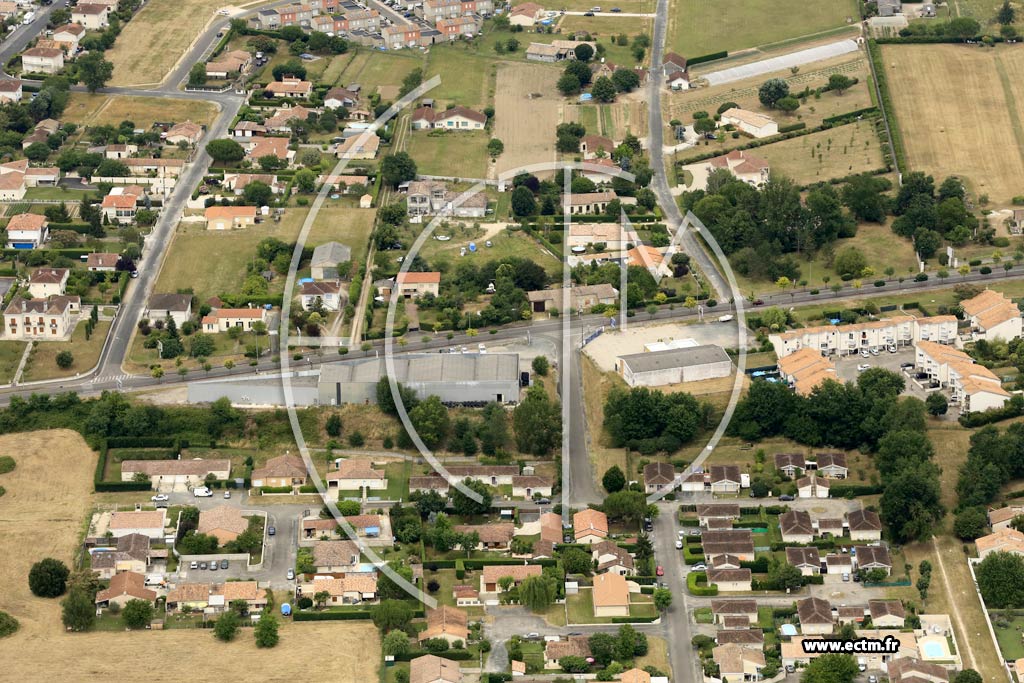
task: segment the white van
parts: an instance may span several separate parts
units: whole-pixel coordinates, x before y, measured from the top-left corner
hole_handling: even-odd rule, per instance
[[[22,21],[23,25],[28,25],[32,23],[35,17],[35,12],[27,12],[24,16]]]
[[[161,586],[165,584],[164,577],[160,574],[148,574],[145,576],[144,585],[147,586]]]
[[[196,497],[212,497],[213,493],[208,487],[205,486],[201,487],[197,487],[193,489],[193,495]]]

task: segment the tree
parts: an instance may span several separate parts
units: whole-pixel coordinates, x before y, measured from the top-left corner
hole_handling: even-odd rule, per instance
[[[936,417],[946,414],[948,407],[948,402],[945,396],[938,392],[934,392],[929,394],[925,401],[926,406],[929,413]]]
[[[526,186],[518,186],[513,192],[511,198],[511,206],[514,214],[518,217],[532,216],[536,213],[537,209],[536,201],[532,192]]]
[[[843,74],[836,73],[831,75],[830,75],[828,83],[829,89],[837,94],[841,95],[848,89],[854,85],[854,80],[851,78]]]
[[[952,683],[983,683],[983,680],[980,674],[976,671],[972,669],[965,669],[956,674],[956,676],[952,679]]]
[[[787,113],[790,113],[796,110],[800,107],[800,101],[796,98],[791,96],[787,96],[779,99],[775,104],[776,108]]]
[[[797,567],[781,561],[773,557],[769,568],[768,577],[769,582],[774,583],[778,589],[794,590],[802,586],[803,581],[801,571]]]
[[[883,478],[888,478],[909,467],[915,468],[931,459],[934,452],[932,445],[927,435],[921,432],[908,430],[897,430],[888,432],[879,440],[877,452],[875,458],[875,464]]]
[[[206,151],[215,162],[220,163],[228,163],[241,161],[245,157],[245,152],[241,145],[234,140],[226,139],[216,139],[206,143]]]
[[[443,405],[438,396],[430,396],[425,400],[418,403],[408,411],[409,417],[413,427],[425,445],[429,448],[433,448],[444,442],[449,429],[449,420],[447,407]]]
[[[380,166],[383,182],[392,187],[396,187],[401,183],[415,179],[417,172],[417,167],[415,161],[405,152],[398,152],[398,153],[386,156],[382,160]]]
[[[532,455],[544,455],[550,452],[559,442],[561,435],[561,421],[559,404],[550,400],[543,387],[535,386],[527,390],[526,396],[515,409],[513,413],[513,429],[518,450]]]
[[[885,219],[888,201],[883,191],[886,187],[885,181],[868,174],[862,174],[854,177],[844,185],[841,194],[843,202],[851,212],[856,219],[867,222],[882,223]]]
[[[614,71],[611,77],[613,83],[619,92],[630,92],[640,86],[640,80],[638,75],[634,70],[622,68]]]
[[[152,603],[147,600],[133,599],[127,602],[123,608],[121,613],[122,621],[128,629],[140,629],[149,625],[153,619],[154,613],[154,608]]]
[[[189,72],[188,84],[192,86],[201,86],[205,85],[207,81],[206,66],[203,62],[198,62],[192,66]]]
[[[853,683],[859,673],[857,662],[852,656],[843,654],[826,654],[813,659],[804,670],[802,677],[802,683]]]
[[[561,552],[562,566],[566,574],[589,574],[593,567],[593,562],[589,554],[578,548],[569,548]]]
[[[614,660],[617,641],[616,637],[610,633],[595,633],[589,637],[588,642],[590,647],[591,655],[599,666],[606,667]]]
[[[575,57],[578,61],[587,62],[594,56],[594,50],[587,43],[582,43],[577,45],[574,51]],[[1005,23],[1013,23],[1012,22],[1002,22]]]
[[[385,635],[382,642],[382,651],[385,656],[400,656],[409,652],[410,648],[410,642],[408,637],[402,630],[392,630]]]
[[[550,577],[542,575],[528,577],[521,582],[519,589],[520,602],[535,612],[541,612],[551,605],[556,598],[557,588]]]
[[[273,648],[279,643],[278,623],[276,617],[267,609],[261,614],[254,630],[255,645],[259,648]]]
[[[647,513],[647,504],[645,496],[641,491],[625,490],[610,494],[606,497],[602,505],[603,510],[609,519],[622,520],[627,523],[638,523]]]
[[[855,247],[850,246],[842,250],[835,258],[833,267],[838,274],[845,277],[860,277],[867,266],[866,258],[860,250]]]
[[[64,369],[70,368],[74,362],[73,354],[69,350],[65,350],[58,353],[56,357],[56,363],[59,368]]]
[[[882,518],[889,527],[894,540],[899,543],[905,543],[929,536],[935,523],[945,513],[940,500],[938,475],[931,463],[915,467],[905,467],[894,477],[888,481],[880,501],[880,513]]]
[[[48,157],[51,151],[50,147],[45,142],[34,142],[27,147],[24,151],[25,156],[31,161],[42,162]]]
[[[292,58],[287,61],[274,66],[271,73],[276,81],[282,81],[285,76],[292,76],[299,79],[305,79],[307,74],[305,66],[296,58]],[[285,27],[282,31],[283,32],[290,27]]]
[[[539,355],[534,358],[531,364],[534,373],[540,376],[547,376],[550,365],[547,357],[543,355]]]
[[[495,158],[501,155],[504,150],[504,144],[499,138],[493,138],[489,140],[487,147],[489,156]]]
[[[556,86],[560,93],[565,96],[570,96],[579,93],[582,87],[579,78],[573,74],[569,73],[564,73],[557,81]]]
[[[591,92],[594,98],[600,102],[613,102],[618,91],[612,80],[608,77],[602,76],[597,79],[593,84],[591,88]]]
[[[465,494],[457,487],[451,488],[452,507],[455,513],[459,515],[470,516],[484,514],[489,510],[492,501],[492,497],[486,484],[480,481],[467,478],[462,483],[464,487],[468,488],[480,495],[481,501],[477,502]]]
[[[604,474],[602,478],[602,485],[608,493],[614,493],[622,490],[626,484],[626,479],[624,474],[618,465],[612,465]]]
[[[66,587],[66,583],[69,573],[67,566],[59,560],[52,558],[46,558],[33,564],[30,570],[28,579],[31,592],[38,597],[54,598],[64,594]]]
[[[789,95],[789,86],[787,82],[780,78],[774,78],[766,81],[759,87],[758,96],[761,103],[766,107],[773,108],[779,100]]]
[[[316,187],[316,176],[312,170],[308,168],[303,168],[296,172],[294,179],[299,191],[305,193],[311,193],[315,191]]]
[[[1024,558],[1004,551],[989,553],[976,567],[976,575],[978,586],[987,606],[991,609],[1017,609],[1024,606]]]
[[[571,655],[560,658],[558,662],[559,667],[566,673],[584,673],[588,671],[590,666],[584,658],[579,656]]]
[[[1005,0],[997,13],[996,20],[1000,25],[1010,25],[1015,23],[1015,10],[1008,0]]]
[[[332,437],[336,437],[340,436],[342,429],[342,424],[341,417],[336,413],[332,413],[325,422],[325,430],[328,435]]]
[[[400,96],[404,96],[421,85],[423,81],[423,72],[421,68],[416,68],[404,77],[402,85],[400,89]]]
[[[371,609],[371,618],[379,630],[384,633],[396,629],[403,629],[411,620],[413,616],[412,608],[405,600],[383,600]]]
[[[70,591],[67,596],[62,602],[62,621],[65,627],[73,631],[85,631],[92,627],[95,620],[96,610],[93,598],[85,590],[77,588]]]
[[[98,51],[89,51],[87,54],[77,59],[79,80],[84,83],[88,91],[92,93],[105,86],[112,76],[113,72],[113,64],[103,58],[103,53]]]
[[[717,124],[715,120],[709,117],[705,117],[695,120],[693,126],[695,132],[701,135],[715,131],[717,127]]]
[[[984,535],[987,521],[985,510],[981,507],[971,507],[965,509],[956,515],[954,522],[954,533],[960,539],[966,541],[972,541]]]
[[[229,610],[224,612],[217,618],[214,628],[214,634],[217,639],[226,642],[234,641],[240,626],[240,619],[238,613],[234,610]]]
[[[672,594],[670,590],[666,588],[656,588],[653,593],[653,600],[656,607],[660,612],[666,611],[672,602]]]

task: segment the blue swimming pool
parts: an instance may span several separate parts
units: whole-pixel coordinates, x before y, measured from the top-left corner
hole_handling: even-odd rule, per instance
[[[925,656],[932,659],[940,659],[946,656],[945,648],[943,647],[942,643],[934,641],[928,641],[923,643],[922,644],[922,651]]]

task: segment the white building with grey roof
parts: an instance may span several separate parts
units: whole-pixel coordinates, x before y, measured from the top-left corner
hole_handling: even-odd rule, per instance
[[[659,386],[726,377],[732,373],[732,361],[721,347],[713,345],[702,345],[688,348],[669,349],[664,351],[646,352],[620,356],[616,361],[616,370],[630,386]]]
[[[462,404],[482,404],[487,402],[516,403],[519,397],[519,354],[405,354],[393,357],[394,368],[393,377],[404,386],[415,390],[419,398],[438,396],[443,403]],[[320,405],[376,402],[376,387],[379,380],[389,373],[383,357],[326,365],[322,367],[318,385],[318,401]]]
[[[311,275],[314,280],[333,280],[339,277],[338,264],[351,261],[351,250],[348,246],[335,241],[330,241],[315,247],[311,259]]]

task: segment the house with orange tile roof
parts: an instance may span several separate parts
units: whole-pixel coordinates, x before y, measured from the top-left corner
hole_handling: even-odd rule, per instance
[[[206,220],[208,230],[227,230],[248,228],[256,224],[258,208],[251,206],[210,206],[205,211],[204,216]]]
[[[214,333],[225,332],[234,327],[239,327],[246,331],[252,331],[255,323],[260,322],[266,325],[268,313],[266,309],[262,307],[235,309],[226,308],[216,309],[201,319],[202,330],[206,333]]]
[[[197,532],[216,537],[221,546],[234,540],[248,528],[249,520],[242,513],[241,508],[222,504],[212,509],[200,511]]]
[[[295,151],[289,148],[290,138],[282,137],[254,137],[245,143],[246,151],[246,158],[254,165],[258,164],[260,158],[267,156],[273,156],[291,166],[295,156]]]
[[[733,107],[721,113],[720,125],[731,125],[743,132],[755,138],[762,138],[778,134],[778,124],[771,118],[763,114],[743,109]]]
[[[975,340],[993,340],[998,339],[1009,341],[1019,338],[1022,334],[1022,321],[1020,307],[1002,293],[987,288],[976,296],[961,302],[962,309],[971,326],[970,339]]]
[[[148,511],[116,511],[111,513],[107,527],[112,537],[117,538],[131,534],[140,534],[153,539],[162,539],[167,525],[166,512],[165,508]]]
[[[326,605],[336,605],[359,604],[366,602],[375,602],[377,598],[378,582],[375,574],[350,573],[341,578],[316,578],[311,583],[302,584],[299,588],[300,595],[312,598],[319,592],[325,592],[329,594]]]
[[[627,265],[645,268],[655,277],[671,277],[673,273],[668,260],[671,255],[672,247],[665,251],[655,247],[641,244],[633,247],[626,252],[627,260]]]
[[[1024,533],[1010,527],[999,530],[991,534],[978,538],[975,542],[979,558],[983,560],[989,554],[995,552],[1007,552],[1012,554],[1024,556]]]
[[[270,93],[274,97],[289,97],[308,98],[312,91],[312,83],[301,79],[289,76],[284,76],[281,81],[277,81],[269,83],[265,90]]]
[[[109,587],[98,592],[95,597],[95,604],[99,607],[108,607],[115,604],[123,608],[130,600],[143,600],[150,603],[155,603],[157,596],[156,592],[145,587],[145,578],[143,574],[129,571],[115,574],[111,577]]]
[[[419,633],[417,637],[418,642],[436,638],[445,639],[450,645],[457,641],[466,642],[469,634],[468,627],[468,616],[464,610],[441,604],[438,608],[427,610],[426,615],[427,628]]]
[[[691,191],[706,189],[708,176],[716,170],[725,170],[730,172],[735,178],[752,186],[758,188],[762,186],[767,182],[770,172],[769,163],[764,159],[742,150],[734,150],[726,154],[684,166],[683,171],[689,171],[693,179],[692,183],[686,188]]]
[[[821,355],[819,351],[810,347],[805,347],[789,355],[778,359],[777,364],[781,378],[800,395],[808,395],[815,388],[826,380],[839,381],[834,364],[831,360]]]
[[[441,272],[410,272],[399,273],[389,286],[378,286],[380,293],[387,300],[392,294],[407,298],[417,298],[425,294],[438,295],[441,276]]]
[[[813,348],[823,355],[846,355],[858,353],[862,350],[883,350],[907,346],[919,341],[929,341],[952,345],[957,337],[957,318],[951,315],[924,317],[918,318],[906,314],[885,319],[845,325],[827,325],[808,327],[770,334],[769,339],[777,355],[781,359],[805,347]]]
[[[562,516],[556,513],[548,512],[540,515],[540,536],[541,540],[557,543],[562,542]]]
[[[351,458],[339,462],[336,469],[328,472],[325,478],[328,488],[336,488],[349,491],[362,489],[379,490],[387,488],[387,480],[384,470],[373,469],[373,461],[365,458]]]
[[[1001,379],[989,369],[977,363],[964,352],[948,346],[928,341],[919,341],[915,346],[916,351],[915,364],[918,370],[927,374],[929,379],[937,381],[944,387],[951,391],[952,401],[960,403],[962,412],[980,412],[990,409],[1003,407],[1010,397],[1010,393],[1003,388]]]
[[[7,234],[7,249],[34,249],[42,246],[48,238],[48,222],[44,215],[29,213],[22,213],[13,215],[8,222],[6,230]]]
[[[234,601],[245,601],[249,612],[259,612],[267,606],[267,591],[259,588],[256,581],[230,581],[222,584],[194,583],[180,583],[170,590],[166,597],[167,612],[176,613],[186,608],[212,613],[220,613],[231,607]]]
[[[612,572],[607,572],[595,576],[593,580],[592,597],[594,613],[595,617],[629,617],[629,591],[626,579],[622,575]]]
[[[511,9],[508,15],[510,25],[519,26],[532,26],[544,16],[544,7],[536,3],[530,2],[526,2],[517,5]]]
[[[498,593],[502,592],[499,581],[505,577],[512,577],[514,586],[519,586],[526,577],[542,576],[542,567],[538,565],[523,565],[488,565],[483,567],[480,580],[480,593],[482,597],[496,599]]]
[[[573,525],[575,542],[591,544],[598,543],[606,539],[609,533],[608,519],[604,512],[588,508],[575,513],[573,517]]]
[[[411,660],[409,672],[409,683],[462,683],[463,677],[459,663],[433,655],[424,655]]]
[[[253,487],[274,487],[272,488],[301,486],[306,484],[308,473],[302,457],[286,454],[269,459],[263,466],[252,471],[251,478]]]

